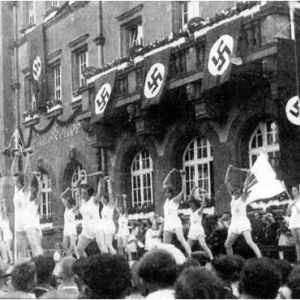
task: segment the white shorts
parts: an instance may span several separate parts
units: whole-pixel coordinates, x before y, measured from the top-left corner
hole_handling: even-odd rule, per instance
[[[236,222],[231,222],[228,229],[228,236],[230,233],[237,234],[241,234],[245,231],[251,230],[251,226],[250,222],[248,218],[241,218],[241,219],[234,221]]]
[[[103,221],[102,219],[102,223],[100,228],[104,231],[105,234],[115,234],[115,229],[116,231],[115,225],[113,221]]]
[[[198,224],[194,225],[192,225],[189,230],[188,237],[189,239],[194,240],[198,240],[199,236],[203,236],[204,237],[206,236],[202,225]]]
[[[77,237],[77,227],[75,226],[66,226],[65,224],[63,232],[63,236],[67,236],[76,235]]]
[[[94,223],[85,223],[87,224],[82,224],[82,230],[81,235],[85,237],[86,238],[90,239],[94,239],[96,237],[96,233],[99,229],[99,225]]]
[[[164,231],[166,231],[175,232],[175,228],[182,228],[182,224],[180,218],[178,217],[174,218],[171,218],[173,219],[167,220],[165,218],[164,227]]]

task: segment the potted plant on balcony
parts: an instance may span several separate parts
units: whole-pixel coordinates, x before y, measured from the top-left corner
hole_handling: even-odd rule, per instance
[[[47,115],[51,117],[62,113],[63,105],[62,106],[62,101],[59,99],[56,99],[52,100],[48,100],[46,103]]]
[[[28,124],[29,123],[34,123],[34,124],[38,122],[39,118],[39,115],[37,111],[35,110],[29,109],[31,110],[25,111],[24,110],[23,116],[24,118],[24,122]]]

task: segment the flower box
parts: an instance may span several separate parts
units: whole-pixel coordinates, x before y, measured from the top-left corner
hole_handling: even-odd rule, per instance
[[[47,109],[47,117],[50,118],[54,117],[58,115],[62,114],[63,108],[64,107],[60,104],[58,104],[51,107],[52,108]]]
[[[24,123],[25,127],[29,127],[33,125],[38,123],[39,121],[39,115],[36,113],[32,115],[29,114],[25,116],[24,117]]]

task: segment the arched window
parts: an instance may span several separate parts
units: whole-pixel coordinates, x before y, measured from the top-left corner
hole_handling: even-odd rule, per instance
[[[279,156],[280,152],[278,140],[278,129],[277,125],[274,121],[270,121],[265,123],[260,123],[251,136],[249,143],[249,162],[250,168],[254,164],[260,152],[265,153],[268,157],[270,163],[275,170],[278,168]]]
[[[136,205],[141,206],[145,204],[147,205],[153,203],[153,188],[152,184],[153,168],[152,160],[149,154],[146,150],[144,150],[137,153],[134,158],[131,165],[131,172],[132,194],[132,203],[134,207]]]
[[[189,143],[183,155],[183,166],[185,170],[186,174],[186,196],[188,196],[195,185],[196,185],[200,188],[203,188],[207,193],[201,193],[201,196],[211,198],[213,191],[213,154],[211,145],[209,141],[204,137],[197,137]]]
[[[76,200],[79,196],[76,191],[76,183],[79,177],[80,172],[81,173],[85,174],[85,178],[81,181],[82,184],[86,184],[87,183],[86,170],[84,169],[83,168],[81,164],[77,164],[74,168],[71,179],[72,197]]]
[[[53,206],[52,199],[52,187],[51,180],[49,176],[46,172],[42,172],[40,177],[41,183],[41,195],[42,197],[40,207],[40,218],[43,224],[44,223],[52,222],[52,204]]]

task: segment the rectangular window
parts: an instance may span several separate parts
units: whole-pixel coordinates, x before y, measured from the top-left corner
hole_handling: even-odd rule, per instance
[[[86,83],[86,81],[83,75],[83,71],[87,66],[87,51],[85,51],[78,54],[78,63],[79,81],[79,87],[81,87],[85,85]]]
[[[182,19],[182,27],[185,28],[186,28],[189,21],[191,19],[194,17],[198,17],[200,15],[199,12],[199,1],[184,1],[182,4],[182,9],[181,13]]]
[[[58,1],[50,1],[51,5],[51,7],[58,7]]]
[[[27,1],[29,2],[25,2],[25,6],[26,20],[26,25],[28,26],[35,25],[36,23],[36,1]]]
[[[41,176],[42,185],[42,189],[41,192],[42,196],[40,208],[40,215],[41,223],[46,223],[53,222],[52,217],[52,192],[50,179],[48,175],[49,174],[43,173]]]
[[[61,63],[57,64],[53,67],[53,71],[54,87],[54,95],[56,100],[61,100],[61,93],[62,95],[61,88]]]
[[[144,36],[143,35],[143,30],[142,21],[141,17],[139,17],[132,20],[121,26],[121,48],[122,56],[128,56],[129,54],[129,49],[134,46],[141,45],[143,45]]]
[[[82,47],[78,49],[77,49],[73,52],[72,59],[73,70],[72,74],[73,78],[73,90],[77,90],[77,89],[85,86],[86,85],[86,81],[83,72],[88,65],[88,54],[87,45],[86,45]]]

